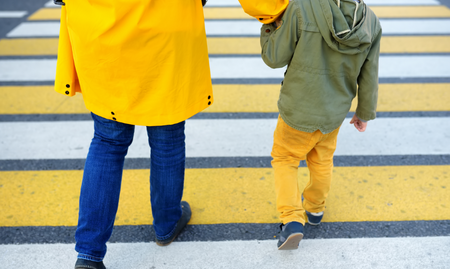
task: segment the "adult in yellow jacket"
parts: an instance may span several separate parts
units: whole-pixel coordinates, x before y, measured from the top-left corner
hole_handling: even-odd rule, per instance
[[[133,138],[135,124],[147,126],[151,155],[151,204],[157,245],[169,245],[189,221],[191,213],[189,205],[181,200],[183,192],[185,159],[185,120],[211,105],[213,101],[202,4],[200,0],[157,1],[153,0],[96,0],[84,1],[66,0],[62,3],[62,12],[55,87],[56,91],[70,97],[81,92],[86,106],[91,111],[94,122],[95,132],[86,161],[80,197],[80,208],[78,225],[75,237],[78,259],[75,268],[105,268],[102,261],[106,253],[106,243],[111,235],[118,205],[124,159]]]

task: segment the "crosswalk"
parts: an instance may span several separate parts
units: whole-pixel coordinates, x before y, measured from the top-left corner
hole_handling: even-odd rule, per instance
[[[179,245],[165,252],[143,242],[155,241],[150,226],[152,222],[149,198],[149,151],[145,129],[138,126],[126,160],[121,197],[115,230],[110,245],[113,254],[107,254],[106,265],[112,268],[276,268],[294,268],[300,262],[314,268],[448,268],[450,242],[450,8],[435,0],[366,0],[368,4],[380,18],[383,29],[380,63],[380,87],[377,119],[370,122],[366,133],[358,133],[346,120],[341,128],[335,159],[334,179],[322,227],[307,226],[304,240],[297,254],[277,254],[274,240],[277,235],[278,215],[276,211],[270,153],[277,116],[276,104],[284,69],[269,69],[260,58],[259,31],[261,24],[244,13],[237,0],[209,0],[204,10],[215,104],[186,122],[187,150],[185,199],[191,203],[193,216],[189,226],[177,240]],[[0,259],[0,267],[36,268],[71,268],[75,257],[72,247],[83,165],[93,133],[92,122],[80,94],[70,99],[53,91],[59,30],[60,9],[50,1],[29,13],[25,11],[0,11],[0,17],[29,16],[0,39]],[[141,254],[131,267],[118,258],[119,249]],[[49,265],[40,260],[40,252],[63,251],[64,255]],[[194,254],[184,261],[169,256],[182,248],[192,250]],[[299,172],[299,181],[306,185],[308,171],[302,162]],[[142,248],[158,256],[151,261],[141,255]],[[207,251],[208,262],[200,263],[198,255]],[[21,250],[28,254],[32,261],[20,261]],[[322,262],[318,262],[312,249],[320,249]],[[380,262],[380,258],[393,260],[391,265]],[[353,103],[349,118],[356,109]]]

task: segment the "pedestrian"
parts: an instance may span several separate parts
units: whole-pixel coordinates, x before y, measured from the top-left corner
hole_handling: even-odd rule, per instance
[[[339,129],[350,109],[352,101],[356,96],[358,101],[356,112],[350,122],[361,132],[365,132],[367,121],[375,119],[378,87],[378,69],[380,42],[382,30],[378,19],[362,0],[258,0],[239,0],[245,12],[262,22],[260,41],[262,50],[262,59],[270,68],[279,68],[287,66],[278,101],[279,116],[274,135],[274,142],[272,151],[277,207],[282,222],[278,245],[278,250],[297,249],[303,234],[305,222],[314,225],[319,225],[323,217],[332,177],[333,159]],[[298,167],[301,160],[305,159],[311,176],[304,189],[300,190],[297,177]]]
[[[111,236],[118,206],[125,155],[133,139],[135,125],[146,126],[151,153],[150,176],[151,207],[157,245],[164,246],[170,244],[191,219],[191,210],[188,202],[182,201],[185,166],[185,120],[210,106],[213,100],[203,12],[201,0],[147,1],[92,0],[88,1],[65,0],[64,2],[58,1],[62,8],[61,24],[55,87],[56,91],[71,97],[77,92],[82,93],[86,107],[91,111],[95,131],[86,161],[80,195],[78,224],[75,236],[78,255],[75,268],[104,268],[103,259],[106,253],[106,243]]]

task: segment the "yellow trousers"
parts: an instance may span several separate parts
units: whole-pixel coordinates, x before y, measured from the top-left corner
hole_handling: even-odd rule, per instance
[[[331,183],[333,166],[333,157],[336,146],[339,128],[327,134],[323,134],[320,130],[310,133],[300,131],[288,126],[279,115],[277,126],[274,135],[274,143],[272,151],[272,166],[274,169],[277,209],[281,214],[280,218],[283,224],[294,221],[305,224],[305,209],[309,212],[317,213],[325,210],[325,202],[329,192]],[[303,191],[300,190],[298,179],[298,167],[301,160],[306,160],[307,165],[310,172],[310,179]],[[301,198],[302,192],[304,199],[303,204]]]

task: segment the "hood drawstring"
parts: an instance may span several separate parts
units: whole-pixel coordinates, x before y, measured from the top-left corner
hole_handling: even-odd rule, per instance
[[[354,13],[354,17],[353,22],[352,29],[356,26],[357,20],[357,12],[360,4],[359,0],[353,0],[353,1],[355,4],[356,5]],[[340,35],[345,33],[350,32],[350,30],[347,30],[340,32],[335,35]],[[337,0],[337,5],[339,9],[340,7],[340,5],[341,1],[339,0]]]
[[[356,6],[354,14],[354,19],[352,29],[355,27],[356,23],[357,16],[357,12],[359,7],[359,2],[360,1],[356,0],[354,2]]]

